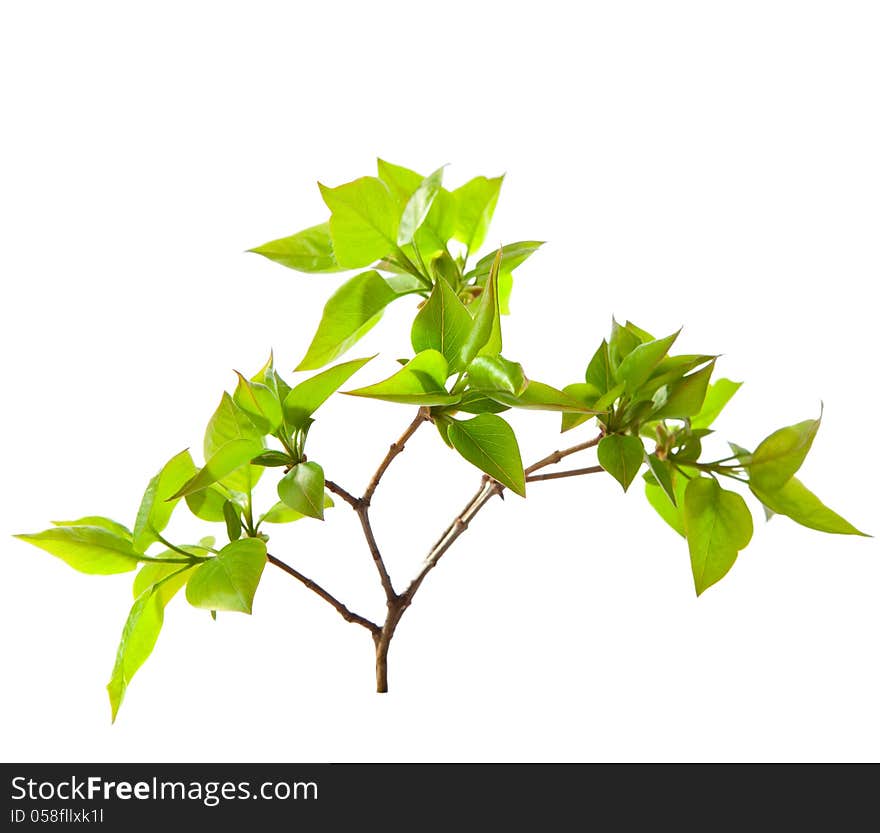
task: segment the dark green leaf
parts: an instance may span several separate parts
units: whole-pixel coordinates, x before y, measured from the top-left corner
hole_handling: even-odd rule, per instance
[[[175,500],[202,489],[224,479],[229,475],[248,463],[261,452],[263,446],[261,441],[246,439],[240,439],[231,441],[219,448],[198,472],[172,495],[171,500]]]
[[[644,460],[645,452],[641,439],[635,436],[611,434],[602,438],[598,446],[597,453],[599,464],[620,483],[625,492],[637,473]]]
[[[496,206],[504,176],[489,179],[480,175],[451,193],[456,207],[455,230],[454,236],[466,246],[468,252],[476,252],[484,241]]]
[[[269,523],[276,524],[289,523],[300,519],[307,516],[279,501],[270,510],[260,517],[259,523]],[[325,509],[335,506],[331,496],[325,492],[324,496],[323,505]]]
[[[275,450],[269,450],[262,453],[251,460],[251,464],[267,467],[281,467],[289,465],[294,462],[288,453]]]
[[[725,378],[720,378],[709,386],[703,405],[699,413],[692,417],[691,424],[693,428],[708,428],[718,416],[726,405],[741,386],[743,382],[734,382]]]
[[[396,250],[400,214],[395,200],[385,183],[374,177],[364,177],[331,189],[319,183],[323,199],[332,212],[329,227],[337,263],[346,268],[357,268],[369,265]]]
[[[338,364],[299,383],[292,389],[284,401],[283,410],[285,423],[293,429],[301,429],[316,410],[352,376],[376,356],[371,356]]]
[[[748,467],[750,483],[764,492],[774,492],[784,486],[800,468],[812,444],[820,425],[821,415],[819,419],[806,421],[783,428],[773,433],[760,443],[752,455]]]
[[[141,502],[134,527],[133,540],[135,549],[140,552],[145,552],[149,545],[158,539],[157,534],[162,532],[167,526],[178,500],[172,498],[185,482],[194,476],[197,470],[189,451],[185,450],[170,459],[156,475],[150,480]]]
[[[380,318],[385,307],[400,296],[377,271],[368,271],[353,277],[343,284],[326,302],[319,325],[305,356],[296,369],[301,371],[320,368],[344,353],[374,326]]]
[[[735,561],[739,551],[746,547],[751,538],[753,530],[752,516],[741,496],[733,492],[722,489],[714,478],[699,477],[690,481],[685,491],[684,510],[684,521],[696,591],[698,595],[725,576]]]
[[[324,489],[325,481],[323,469],[316,463],[310,461],[296,465],[279,481],[277,490],[280,498],[284,504],[305,516],[323,520],[323,513],[325,493]]]
[[[139,554],[134,550],[131,540],[116,534],[103,527],[95,526],[61,526],[36,533],[15,535],[19,539],[24,540],[60,558],[71,567],[83,573],[103,575],[127,572],[136,568]]]
[[[266,563],[266,545],[260,538],[246,538],[231,543],[224,547],[217,556],[201,564],[192,574],[187,583],[186,592],[187,601],[193,606],[201,609],[236,611],[251,614],[253,599]]]
[[[642,343],[633,348],[622,360],[617,370],[617,380],[625,383],[627,391],[631,392],[635,391],[648,379],[659,363],[666,355],[674,342],[677,338],[680,331],[664,338]]]
[[[521,496],[525,496],[525,477],[518,444],[512,428],[501,417],[491,414],[482,414],[466,421],[452,420],[448,428],[448,438],[452,445],[465,459],[490,476]]]
[[[282,417],[281,403],[276,391],[263,384],[251,381],[235,370],[238,377],[238,383],[232,399],[238,407],[247,414],[261,435],[274,433],[281,423]]]
[[[821,502],[818,497],[809,490],[796,478],[792,477],[781,487],[773,491],[764,491],[753,482],[749,484],[752,491],[765,507],[778,514],[786,516],[806,527],[820,531],[839,534],[866,535]]]
[[[528,381],[520,364],[506,359],[500,356],[478,356],[469,364],[467,369],[469,384],[472,388],[483,391],[503,391],[515,397],[522,393],[528,385]]]
[[[338,264],[334,255],[330,234],[330,225],[326,222],[306,229],[294,235],[269,242],[249,250],[297,271],[312,273],[325,273],[338,272],[345,268]]]
[[[496,256],[495,263],[477,304],[472,327],[461,348],[461,360],[467,366],[477,355],[499,355],[502,349],[502,341],[498,292],[498,271],[500,267],[500,257]]]
[[[652,419],[681,418],[691,417],[699,413],[705,399],[710,377],[714,369],[714,359],[709,365],[669,385],[665,404],[652,414]]]
[[[412,242],[416,232],[424,222],[433,203],[441,188],[443,168],[439,168],[427,177],[423,179],[405,205],[400,221],[397,240],[398,246],[403,246]]]
[[[457,372],[462,368],[461,350],[472,329],[473,322],[470,314],[453,289],[446,281],[441,279],[434,286],[428,299],[416,316],[412,326],[411,335],[412,346],[416,353],[431,349],[440,352],[447,359],[450,374]]]
[[[456,403],[460,397],[449,394],[444,387],[448,374],[448,366],[445,358],[438,351],[429,349],[421,352],[408,362],[401,370],[384,380],[369,386],[346,392],[345,394],[380,399],[397,403],[423,405],[447,405]]]
[[[227,500],[224,504],[223,509],[225,523],[229,540],[234,541],[238,540],[241,536],[242,526],[239,507],[231,501]]]

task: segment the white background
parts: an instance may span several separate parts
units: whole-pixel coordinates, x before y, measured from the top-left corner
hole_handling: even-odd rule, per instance
[[[879,551],[875,540],[821,535],[782,518],[763,524],[724,582],[695,599],[685,544],[654,515],[637,484],[626,496],[605,476],[535,485],[526,503],[512,495],[489,506],[427,581],[391,647],[391,694],[374,695],[370,637],[277,570],[267,569],[252,618],[228,613],[215,622],[176,599],[154,655],[136,678],[113,728],[104,689],[130,600],[130,576],[90,577],[9,536],[94,512],[130,523],[148,478],[181,447],[200,448],[201,431],[235,368],[253,373],[273,347],[279,368],[292,369],[307,347],[320,307],[341,278],[300,275],[243,251],[325,219],[315,179],[334,185],[372,171],[376,155],[427,172],[445,162],[451,187],[477,174],[508,174],[487,246],[531,237],[550,241],[518,274],[504,348],[532,377],[560,385],[577,380],[615,313],[661,335],[683,326],[681,351],[722,353],[718,373],[747,382],[716,426],[723,438],[754,446],[767,432],[826,411],[803,481],[857,525],[876,533],[877,302],[880,154],[878,12],[873,3],[544,3],[4,3],[0,15],[0,274],[2,278],[2,475],[0,479],[0,754],[5,760],[542,761],[877,760],[880,756]],[[426,427],[383,482],[375,501],[375,526],[399,587],[480,479]],[[273,538],[273,549],[371,617],[381,616],[382,598],[351,512],[341,504],[323,525],[305,520]],[[411,415],[404,408],[337,397],[327,405],[310,438],[310,452],[337,481],[357,491]],[[351,356],[384,353],[358,380],[375,380],[407,349],[411,307],[402,302]],[[526,461],[588,436],[588,428],[560,439],[553,415],[515,415]],[[181,540],[202,530],[180,512],[169,531]]]

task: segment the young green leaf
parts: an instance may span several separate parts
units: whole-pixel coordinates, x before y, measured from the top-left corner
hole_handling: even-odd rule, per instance
[[[666,355],[668,351],[679,335],[680,330],[667,337],[642,343],[633,348],[622,360],[617,370],[616,379],[625,383],[627,392],[636,391],[650,376],[659,363]]]
[[[441,189],[443,169],[442,167],[423,179],[404,207],[399,226],[397,240],[397,246],[403,246],[412,242],[416,232],[424,222],[437,195]]]
[[[345,268],[357,268],[369,265],[397,249],[397,238],[400,215],[394,198],[385,183],[374,177],[363,177],[332,189],[319,183],[323,199],[332,212],[329,224],[333,247],[337,262]]]
[[[86,574],[105,575],[128,572],[137,567],[139,555],[133,547],[132,541],[100,526],[61,526],[36,533],[15,535],[15,537],[28,542],[56,556],[73,568]]]
[[[282,420],[281,404],[277,392],[260,383],[251,381],[235,370],[238,377],[238,383],[232,399],[248,416],[261,435],[274,433],[280,425]]]
[[[651,415],[651,419],[682,418],[690,417],[699,413],[705,400],[710,377],[714,369],[714,360],[705,367],[669,385],[665,403]]]
[[[614,371],[611,363],[608,342],[604,339],[591,359],[586,370],[585,382],[594,386],[602,395],[614,387],[616,383]]]
[[[749,483],[751,490],[766,508],[775,513],[786,516],[803,526],[828,533],[858,535],[862,536],[866,535],[821,502],[819,498],[808,489],[795,477],[791,477],[784,485],[774,491],[765,491],[753,482]]]
[[[462,369],[461,350],[472,329],[473,321],[469,312],[450,285],[442,279],[436,282],[428,299],[416,316],[411,329],[411,340],[414,351],[418,353],[430,349],[440,352],[447,360],[450,373],[455,373]]]
[[[341,363],[319,373],[297,384],[284,399],[283,410],[285,424],[294,430],[302,428],[316,410],[352,376],[376,356],[372,356]]]
[[[476,307],[473,324],[461,347],[461,360],[466,366],[478,355],[498,356],[502,349],[502,340],[498,291],[498,274],[500,266],[500,256],[496,256],[493,267]]]
[[[782,488],[789,479],[798,471],[811,447],[821,422],[821,415],[819,419],[805,421],[781,429],[773,433],[761,442],[755,450],[748,465],[750,483],[764,492],[774,492]]]
[[[280,402],[283,402],[287,394],[290,390],[290,387],[278,373],[274,366],[274,357],[271,351],[269,359],[260,371],[252,377],[251,381],[257,383],[264,385],[274,392]]]
[[[262,435],[245,412],[237,406],[230,395],[224,392],[219,405],[209,422],[204,436],[204,458],[209,461],[224,445],[234,440],[248,440],[257,441],[262,448]],[[260,478],[263,468],[256,466],[243,466],[220,478],[220,483],[228,489],[247,495]],[[252,456],[259,453],[259,448]]]
[[[515,397],[522,393],[529,383],[520,364],[506,359],[500,356],[477,356],[468,366],[467,371],[469,386],[475,390],[490,392],[505,392]]]
[[[488,276],[496,256],[501,255],[500,268],[501,273],[510,273],[527,259],[543,245],[544,241],[522,241],[509,244],[486,255],[479,260],[472,271],[468,273],[465,277],[475,279],[477,284],[483,283]]]
[[[142,499],[134,526],[133,539],[135,550],[144,553],[151,543],[158,540],[157,535],[166,528],[178,500],[172,498],[183,484],[195,475],[197,469],[188,450],[184,450],[170,459],[156,475],[150,480]]]
[[[735,561],[739,551],[745,548],[751,539],[753,528],[752,516],[742,497],[738,494],[721,488],[715,478],[697,477],[689,482],[685,491],[684,508],[684,522],[696,592],[699,595],[726,575]]]
[[[52,521],[51,523],[57,527],[84,526],[91,526],[103,528],[117,536],[130,541],[133,537],[132,533],[126,526],[111,519],[100,516],[88,516],[70,521]]]
[[[263,452],[251,460],[251,464],[267,467],[281,467],[293,464],[295,461],[285,452],[274,450],[269,450]]]
[[[379,321],[386,306],[401,296],[375,271],[371,270],[354,276],[341,286],[326,302],[317,330],[304,357],[297,367],[298,371],[319,369],[344,353],[362,337]]]
[[[310,273],[329,273],[341,271],[345,268],[338,264],[334,255],[330,234],[330,224],[326,222],[306,229],[291,236],[274,240],[249,250],[287,267],[298,271]]]
[[[493,399],[478,391],[472,390],[466,390],[462,395],[460,401],[449,410],[475,414],[491,413],[496,414],[509,410],[509,406],[503,404]]]
[[[709,385],[701,411],[691,418],[691,427],[696,428],[708,428],[718,416],[726,405],[742,385],[742,382],[734,382],[724,377]]]
[[[600,391],[596,386],[589,383],[574,383],[564,387],[562,391],[566,396],[578,402],[585,409],[593,408],[600,395]],[[582,412],[575,412],[567,411],[562,414],[561,432],[566,432],[589,420],[593,414]]]
[[[132,589],[132,593],[135,600],[148,589],[154,588],[161,598],[163,605],[168,603],[178,590],[185,585],[190,574],[196,567],[188,567],[179,563],[152,562],[144,564],[135,576]],[[179,553],[169,550],[162,552],[160,557],[179,557]],[[195,547],[184,547],[187,551],[191,551],[197,555],[204,555],[205,551]]]
[[[617,368],[626,356],[640,344],[642,343],[640,336],[636,334],[633,330],[625,326],[621,326],[613,316],[612,321],[612,329],[610,338],[608,342],[609,348],[609,355],[612,367]]]
[[[259,455],[263,448],[262,441],[246,439],[233,440],[222,446],[209,458],[204,467],[197,472],[191,479],[187,481],[173,494],[169,500],[175,500],[205,488],[223,479],[243,466],[250,463],[252,459]]]
[[[482,414],[466,421],[452,420],[448,427],[448,439],[461,456],[487,474],[521,496],[525,497],[525,477],[518,444],[513,430],[505,420],[498,416],[490,414]]]
[[[685,537],[684,517],[684,495],[689,480],[677,470],[672,473],[673,493],[675,497],[675,505],[671,502],[667,494],[651,474],[651,480],[646,479],[646,496],[649,503],[666,523],[683,537]]]
[[[219,522],[224,521],[223,506],[228,498],[222,489],[215,484],[202,490],[186,495],[185,499],[188,507],[192,514],[203,520],[211,522]]]
[[[506,405],[524,409],[583,414],[591,416],[597,412],[559,390],[547,384],[530,379],[523,390],[517,395],[510,394],[505,391],[486,391],[487,395]]]
[[[350,395],[375,398],[398,403],[428,406],[453,404],[459,400],[459,396],[449,394],[444,387],[448,374],[448,365],[443,355],[435,350],[429,349],[419,353],[397,372],[383,381],[359,389],[343,392]]]
[[[657,484],[662,490],[673,505],[676,506],[678,500],[675,489],[675,470],[668,460],[662,460],[655,454],[649,454],[646,458],[648,468],[653,475]]]
[[[112,714],[111,719],[114,723],[127,689],[134,675],[150,655],[158,638],[164,619],[164,605],[162,597],[156,590],[155,586],[151,586],[138,596],[134,603],[124,626],[110,680],[107,685]]]
[[[280,524],[293,522],[308,516],[290,507],[283,502],[280,501],[273,505],[271,509],[261,516],[259,520],[260,524],[265,523]],[[325,492],[323,502],[324,509],[333,507],[334,503],[330,495]]]
[[[277,489],[279,497],[284,504],[305,516],[323,520],[324,492],[325,481],[323,469],[316,463],[310,461],[296,465],[279,481]]]
[[[602,438],[597,449],[597,455],[600,465],[620,483],[626,492],[644,460],[645,452],[641,439],[635,436],[611,434]]]
[[[267,560],[265,542],[258,538],[246,538],[231,543],[224,547],[217,556],[203,563],[191,574],[186,587],[186,599],[192,606],[203,609],[251,613],[254,596]]]
[[[504,176],[489,179],[479,175],[451,193],[456,206],[455,238],[464,244],[468,252],[477,252],[485,239],[498,199]]]

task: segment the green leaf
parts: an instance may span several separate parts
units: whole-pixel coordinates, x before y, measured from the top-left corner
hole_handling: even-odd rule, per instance
[[[282,413],[281,404],[277,392],[264,384],[250,381],[237,371],[235,371],[238,377],[238,383],[232,400],[245,412],[262,435],[274,433],[280,425],[282,420]]]
[[[138,563],[138,553],[134,550],[131,540],[115,533],[101,526],[60,526],[37,533],[15,535],[15,537],[28,542],[61,559],[70,566],[79,571],[87,574],[104,575],[127,572],[135,569]]]
[[[399,226],[397,240],[397,246],[403,246],[412,242],[416,232],[424,222],[437,195],[441,189],[443,169],[442,167],[423,179],[404,207]]]
[[[656,340],[654,336],[636,325],[628,319],[624,327],[637,337],[642,344]]]
[[[547,384],[533,380],[529,380],[526,386],[519,395],[512,395],[503,391],[487,391],[487,395],[509,406],[525,409],[561,412],[581,413],[593,416],[596,412],[563,392]]]
[[[591,384],[602,394],[612,389],[616,383],[614,371],[610,359],[608,342],[604,339],[591,359],[587,368],[585,376],[586,383]]]
[[[813,443],[821,421],[821,415],[819,419],[805,421],[781,429],[773,433],[761,442],[755,450],[748,465],[750,483],[763,492],[774,492],[784,486],[800,468]]]
[[[683,537],[685,537],[684,516],[684,497],[686,488],[689,481],[686,477],[676,470],[672,473],[673,491],[675,498],[675,506],[662,487],[655,482],[646,481],[646,496],[650,504],[657,512],[664,521]]]
[[[722,489],[714,478],[699,477],[692,480],[687,485],[684,502],[684,522],[696,592],[697,596],[725,576],[735,561],[739,551],[746,547],[751,538],[753,530],[752,516],[742,497],[736,493]]]
[[[620,483],[626,492],[644,460],[645,454],[644,447],[641,440],[635,436],[611,434],[602,438],[597,449],[597,454],[600,465]]]
[[[677,505],[677,498],[674,480],[675,470],[671,464],[666,460],[662,460],[655,454],[649,454],[646,458],[646,462],[658,485],[662,490],[673,505]]]
[[[196,567],[188,567],[179,563],[171,563],[154,562],[144,564],[135,576],[132,591],[135,600],[146,591],[152,588],[156,590],[164,606],[170,601],[180,588],[184,586],[190,574]],[[162,552],[161,557],[179,557],[179,553],[169,550]],[[198,555],[204,555],[204,551],[194,547],[183,548]]]
[[[375,271],[368,271],[357,275],[345,282],[326,302],[319,325],[304,357],[297,367],[297,371],[319,369],[347,351],[378,322],[386,306],[401,296]]]
[[[436,282],[428,299],[415,317],[411,332],[411,340],[414,351],[418,353],[430,349],[438,351],[446,358],[451,373],[458,372],[462,367],[461,350],[471,331],[473,322],[470,314],[453,289],[446,281],[441,279]]]
[[[600,391],[595,385],[588,383],[574,383],[564,387],[562,391],[565,395],[578,402],[586,409],[593,408],[600,395]],[[585,412],[578,413],[569,411],[562,414],[561,432],[566,432],[589,420],[593,415]]]
[[[231,441],[217,450],[200,470],[190,479],[183,484],[172,496],[169,500],[175,500],[205,488],[212,484],[222,480],[241,467],[247,464],[263,450],[262,441],[247,439],[240,439]]]
[[[369,265],[396,250],[399,219],[400,215],[394,198],[385,183],[374,177],[363,177],[332,189],[319,183],[323,199],[332,212],[329,226],[337,263],[346,268],[357,268]]]
[[[419,353],[397,372],[384,380],[369,386],[345,392],[345,394],[380,399],[393,402],[428,406],[453,404],[459,400],[459,396],[449,394],[444,387],[448,374],[448,364],[443,355],[435,350],[429,349]]]
[[[453,420],[448,428],[448,439],[461,456],[487,474],[521,496],[525,497],[525,477],[518,444],[513,429],[501,417],[491,414],[482,414],[465,421]]]
[[[338,364],[307,379],[293,387],[284,401],[283,410],[285,423],[293,429],[301,429],[307,422],[315,411],[353,375],[376,356],[371,356]]]
[[[461,348],[461,360],[467,366],[477,355],[499,355],[502,349],[502,341],[498,292],[498,273],[500,266],[500,257],[497,255],[492,270],[477,304],[472,327]]]
[[[241,537],[242,527],[240,513],[240,509],[236,504],[229,500],[224,503],[223,510],[228,537],[230,541],[236,541]]]
[[[488,392],[503,391],[515,397],[523,392],[529,383],[520,364],[506,359],[500,356],[477,356],[468,366],[467,370],[469,385],[475,389]]]
[[[648,379],[661,360],[665,357],[668,351],[679,335],[680,330],[667,337],[642,343],[632,349],[622,360],[617,370],[617,380],[626,383],[626,390],[630,392],[635,391]]]
[[[479,260],[472,271],[468,273],[467,278],[473,277],[478,284],[485,280],[488,276],[496,256],[501,253],[500,271],[509,273],[519,266],[543,245],[544,241],[522,241],[509,244],[486,255]]]
[[[754,482],[750,483],[751,490],[764,506],[775,513],[786,516],[803,526],[828,533],[859,535],[869,537],[821,502],[819,498],[807,489],[797,478],[792,477],[781,487],[773,491],[766,491],[757,486]]]
[[[197,470],[189,451],[185,450],[171,458],[155,476],[150,480],[142,499],[134,526],[133,539],[135,550],[144,553],[151,543],[158,540],[157,535],[166,528],[179,498],[173,498],[181,486],[194,476]]]
[[[92,526],[105,529],[117,536],[128,540],[132,540],[132,533],[126,526],[111,519],[100,516],[88,516],[70,521],[52,521],[52,524],[57,527],[82,526]]]
[[[287,267],[298,271],[310,273],[328,273],[341,271],[345,268],[338,264],[335,257],[331,240],[329,223],[325,222],[299,232],[291,236],[274,240],[249,250]]]
[[[509,410],[509,406],[502,404],[478,391],[472,390],[466,390],[461,397],[461,401],[454,406],[454,410],[460,411],[473,414],[492,413],[500,413]]]
[[[274,366],[274,355],[270,350],[270,356],[266,363],[260,371],[252,377],[251,381],[257,383],[264,385],[274,392],[280,402],[283,402],[288,392],[289,393],[290,387],[278,373]]]
[[[217,556],[201,564],[192,574],[187,583],[186,592],[187,601],[196,608],[251,613],[253,601],[266,561],[266,543],[258,538],[246,538],[231,543],[224,547]]]
[[[259,523],[270,523],[274,524],[289,523],[300,519],[307,516],[279,501],[268,511],[260,517]],[[325,492],[324,496],[323,505],[324,509],[333,507],[334,503],[330,495]]]
[[[161,630],[164,618],[164,604],[161,595],[155,591],[155,587],[150,587],[135,600],[123,629],[114,666],[107,687],[114,723],[128,686],[137,671],[151,654]]]
[[[224,446],[234,440],[257,440],[262,448],[262,434],[253,424],[248,415],[237,406],[230,395],[224,392],[219,405],[209,422],[204,436],[204,456],[207,461]],[[247,466],[236,470],[220,479],[221,484],[227,488],[248,495],[262,474],[263,468],[255,466]],[[259,450],[252,455],[256,456]]]
[[[306,516],[323,520],[325,478],[322,467],[316,463],[310,461],[296,465],[279,481],[277,489],[281,501],[290,508]]]
[[[251,464],[258,465],[265,467],[281,467],[289,465],[295,462],[288,453],[275,450],[267,450],[252,459]]]
[[[215,484],[202,490],[186,495],[185,499],[188,507],[192,514],[205,521],[214,522],[224,521],[223,507],[227,499],[226,494]]]
[[[718,416],[726,405],[742,385],[742,382],[734,382],[725,378],[721,378],[709,385],[702,408],[691,420],[691,427],[696,428],[708,428]]]
[[[680,418],[690,417],[699,413],[705,399],[710,378],[714,368],[714,360],[704,368],[683,378],[669,386],[665,404],[651,415],[651,419]]]
[[[503,176],[490,179],[479,175],[451,193],[456,206],[455,231],[453,236],[466,246],[468,252],[477,252],[485,239],[498,199],[503,180]]]
[[[609,355],[612,367],[617,368],[625,357],[641,343],[641,337],[625,326],[622,326],[612,317],[612,329],[611,336],[608,343],[609,347]]]

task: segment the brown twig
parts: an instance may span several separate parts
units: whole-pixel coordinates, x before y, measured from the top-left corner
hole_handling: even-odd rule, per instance
[[[337,484],[335,482],[325,479],[325,487],[330,491],[340,497],[352,506],[356,510],[359,508],[361,501]]]
[[[550,473],[529,475],[525,478],[527,482],[543,481],[583,475],[603,472],[604,470],[601,465]]]
[[[374,535],[369,516],[369,507],[362,500],[356,510],[369,550],[379,574],[381,583],[387,599],[390,602],[397,598],[389,575]]]
[[[414,419],[397,441],[392,443],[387,454],[380,464],[369,483],[361,499],[362,504],[369,506],[371,499],[377,488],[381,479],[393,460],[404,450],[406,444],[422,423],[430,419],[430,410],[426,407],[421,407]]]
[[[369,630],[375,639],[381,634],[381,628],[370,620],[353,612],[318,584],[289,565],[269,553],[266,557],[268,561],[299,581],[335,608],[346,621],[358,624]]]
[[[524,471],[527,476],[538,470],[547,466],[555,464],[559,462],[566,457],[578,452],[598,445],[604,435],[600,434],[592,439],[566,449],[556,451],[529,466]]]

